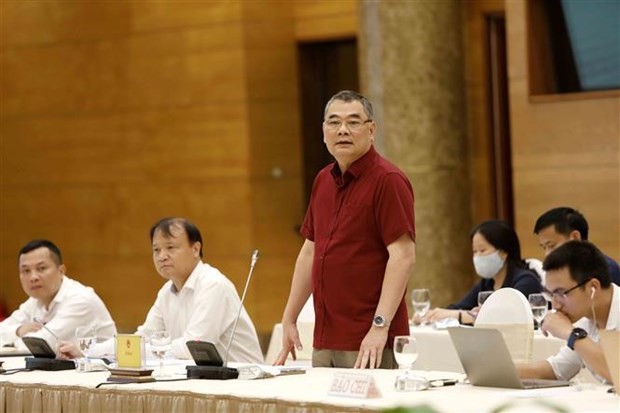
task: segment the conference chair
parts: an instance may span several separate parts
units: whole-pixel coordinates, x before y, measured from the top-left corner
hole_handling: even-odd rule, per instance
[[[314,321],[309,322],[305,321],[298,321],[297,325],[301,342],[304,350],[296,351],[297,360],[293,361],[290,355],[285,365],[299,365],[310,366],[312,358],[313,342]],[[282,323],[276,323],[273,328],[267,353],[265,356],[265,363],[269,365],[273,363],[278,355],[282,348]]]
[[[513,359],[514,363],[525,363],[532,362],[534,325],[532,312],[528,301],[521,292],[512,288],[501,288],[493,293],[484,303],[480,309],[475,321],[474,327],[485,328],[493,328],[499,330],[502,334]]]

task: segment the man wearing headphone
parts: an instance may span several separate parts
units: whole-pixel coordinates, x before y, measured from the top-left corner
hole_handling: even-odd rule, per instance
[[[607,367],[604,355],[599,343],[599,330],[620,330],[620,287],[610,282],[609,268],[604,256],[598,248],[588,241],[569,241],[551,252],[546,258],[543,265],[546,275],[544,294],[552,303],[554,311],[548,313],[542,323],[541,329],[544,334],[549,334],[566,341],[566,345],[555,355],[545,360],[517,366],[520,377],[568,380],[580,372],[582,365],[586,366],[598,381],[611,383],[611,375]]]

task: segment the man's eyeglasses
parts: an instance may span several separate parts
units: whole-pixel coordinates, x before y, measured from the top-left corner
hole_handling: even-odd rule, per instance
[[[566,299],[567,295],[574,290],[584,285],[593,278],[589,278],[582,282],[569,289],[564,291],[558,290],[551,291],[544,287],[542,293],[545,298],[549,301],[551,301],[555,298],[557,300],[562,300]]]
[[[358,130],[366,123],[373,122],[369,119],[363,121],[359,119],[348,119],[344,120],[340,119],[329,119],[324,122],[326,126],[330,129],[334,130],[338,130],[344,122],[345,127],[349,130]]]

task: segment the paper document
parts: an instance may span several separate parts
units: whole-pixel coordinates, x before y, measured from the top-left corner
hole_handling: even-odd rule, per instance
[[[306,368],[302,367],[282,366],[260,365],[255,364],[251,365],[241,365],[236,367],[239,372],[239,376],[238,379],[247,380],[268,378],[285,375],[298,374],[303,374],[306,372]]]

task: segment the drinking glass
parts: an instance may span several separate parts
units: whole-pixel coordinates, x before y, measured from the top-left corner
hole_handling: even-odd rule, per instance
[[[410,371],[418,357],[418,350],[416,338],[412,336],[396,336],[394,339],[394,356],[400,368]]]
[[[488,299],[490,295],[492,295],[494,291],[482,291],[478,293],[478,307],[482,307],[482,306],[487,299]]]
[[[427,389],[429,385],[428,381],[423,377],[414,375],[412,369],[418,357],[418,347],[415,337],[409,336],[396,336],[394,339],[394,356],[398,364],[400,369],[405,369],[404,374],[396,376],[395,387],[397,391],[415,391]]]
[[[411,292],[411,298],[413,306],[414,314],[414,319],[417,314],[417,319],[423,318],[430,308],[431,303],[430,298],[430,293],[429,289],[424,288],[422,289],[413,289]]]
[[[546,299],[543,294],[536,293],[528,295],[528,300],[533,313],[533,317],[536,322],[536,326],[538,329],[547,312],[548,308],[548,304]]]
[[[97,331],[94,326],[90,325],[91,326],[83,326],[77,327],[75,331],[75,335],[79,349],[82,351],[83,357],[79,359],[77,364],[78,368],[77,371],[88,371],[90,351],[97,340]]]
[[[149,338],[150,348],[152,352],[159,360],[159,371],[153,377],[166,377],[164,373],[163,366],[163,360],[166,354],[171,348],[171,339],[170,334],[166,331],[156,331],[151,333]]]

